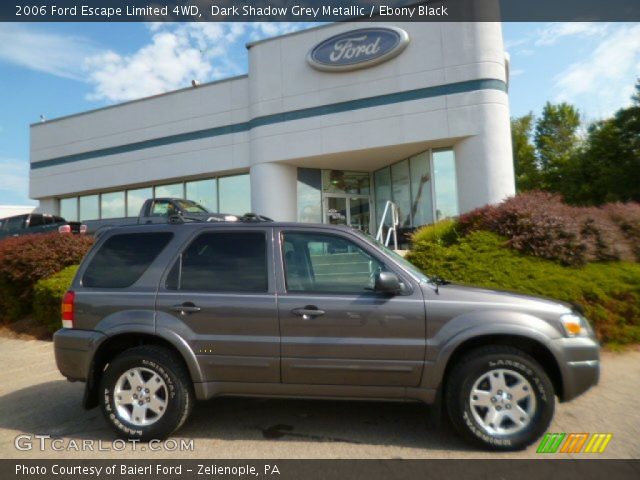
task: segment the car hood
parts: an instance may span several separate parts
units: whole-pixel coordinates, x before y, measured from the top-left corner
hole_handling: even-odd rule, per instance
[[[437,287],[437,294],[434,295],[434,287],[427,283],[426,288],[432,291],[428,298],[436,301],[459,302],[461,306],[466,304],[480,306],[489,308],[510,309],[521,311],[559,315],[570,312],[573,308],[570,304],[563,302],[539,296],[521,294],[508,291],[497,290],[461,285],[453,283],[442,284]]]

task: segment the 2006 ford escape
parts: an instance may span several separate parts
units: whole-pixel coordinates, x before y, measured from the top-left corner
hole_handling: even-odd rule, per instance
[[[599,381],[599,348],[588,322],[573,308],[550,300],[448,284],[433,280],[362,233],[345,227],[269,222],[199,223],[136,226],[111,229],[101,236],[83,262],[63,303],[63,328],[54,335],[57,366],[67,378],[86,382],[84,407],[101,406],[107,420],[121,436],[143,440],[168,436],[185,422],[196,399],[236,395],[417,401],[444,406],[458,433],[489,448],[505,450],[521,449],[535,441],[547,428],[553,416],[556,395],[563,402],[574,398]]]

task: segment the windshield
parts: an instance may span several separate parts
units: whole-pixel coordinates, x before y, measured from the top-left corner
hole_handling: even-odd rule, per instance
[[[429,282],[430,280],[429,276],[425,274],[414,265],[408,261],[403,257],[393,250],[387,247],[370,235],[359,230],[356,230],[365,240],[376,247],[381,249],[398,263],[413,274],[420,282]]]
[[[186,200],[175,200],[181,210],[188,213],[200,214],[203,213],[211,213],[207,209],[200,205],[192,201]]]

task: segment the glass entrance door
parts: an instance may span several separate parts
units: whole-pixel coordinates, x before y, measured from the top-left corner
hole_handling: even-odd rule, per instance
[[[349,197],[349,225],[364,232],[370,232],[370,201],[369,197]]]
[[[336,225],[348,225],[369,233],[371,218],[370,200],[368,196],[342,195],[335,195],[325,194],[324,199],[324,223]]]
[[[344,197],[325,196],[325,206],[324,210],[325,216],[325,223],[335,225],[348,225],[348,210],[347,205],[348,199]]]

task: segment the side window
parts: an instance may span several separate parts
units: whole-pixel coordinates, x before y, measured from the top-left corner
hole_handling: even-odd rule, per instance
[[[83,276],[83,285],[87,287],[110,288],[122,288],[130,286],[137,281],[171,240],[173,234],[169,232],[153,232],[151,233],[135,233],[114,235],[106,240],[92,259]]]
[[[167,217],[173,215],[177,213],[172,203],[168,201],[162,200],[160,201],[155,201],[152,206],[151,212],[151,216],[156,217]]]
[[[17,216],[15,217],[11,217],[6,219],[6,223],[5,230],[9,232],[18,232],[24,228],[24,223],[27,217],[25,216]]]
[[[215,292],[244,292],[258,293],[268,291],[267,246],[265,232],[208,232],[198,236],[183,253],[170,273],[167,288],[183,290]]]
[[[44,218],[42,215],[36,214],[31,214],[29,218],[29,228],[38,227],[44,225]]]
[[[286,285],[289,292],[327,292],[359,294],[368,292],[373,290],[376,272],[385,271],[385,266],[353,242],[342,237],[329,234],[303,233],[285,233],[283,242]]]

